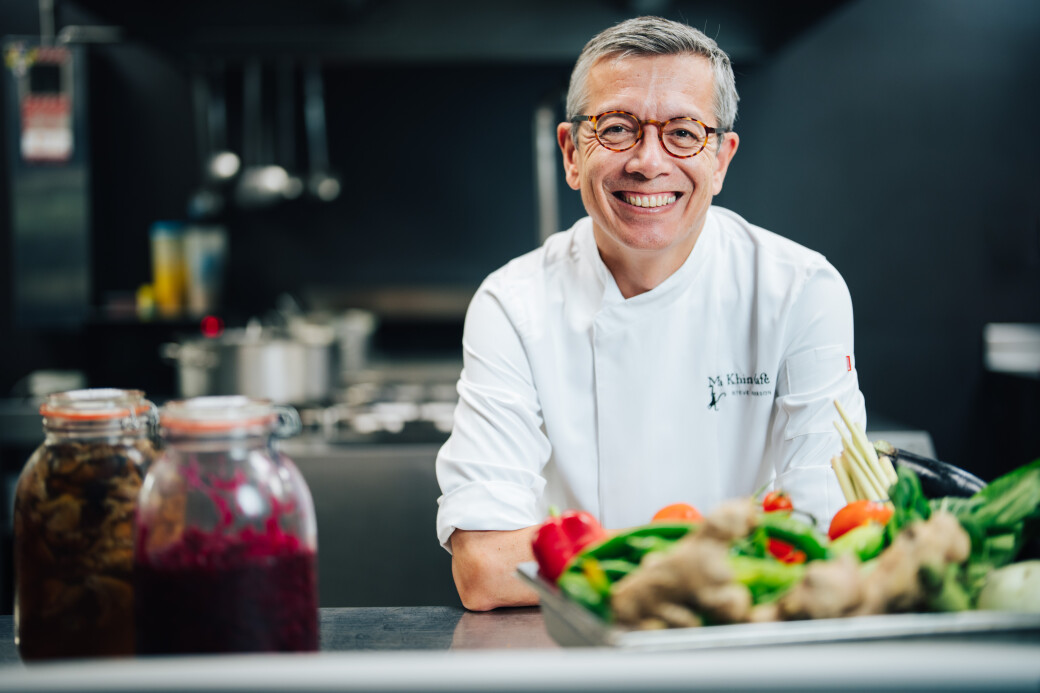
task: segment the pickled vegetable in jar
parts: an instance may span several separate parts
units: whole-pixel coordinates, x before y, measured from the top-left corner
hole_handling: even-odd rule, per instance
[[[294,411],[262,400],[235,396],[203,397],[168,403],[159,414],[164,451],[147,475],[140,493],[135,551],[137,650],[141,654],[313,651],[318,649],[317,528],[311,495],[305,481],[291,460],[274,448],[275,439],[299,430],[299,420]]]
[[[134,651],[133,582],[134,512],[143,477],[157,453],[152,437],[156,408],[139,390],[87,389],[49,395],[40,409],[46,439],[25,464],[16,486],[14,501],[14,618],[16,643],[23,660],[133,655]]]

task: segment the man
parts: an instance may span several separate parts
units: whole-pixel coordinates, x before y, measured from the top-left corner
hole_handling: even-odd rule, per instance
[[[580,193],[589,216],[491,275],[475,294],[465,320],[463,368],[454,431],[437,458],[437,472],[442,491],[437,526],[439,540],[453,555],[453,573],[463,604],[474,611],[536,603],[536,595],[514,577],[517,563],[531,559],[531,538],[551,507],[588,509],[609,529],[646,523],[658,508],[682,500],[708,513],[718,502],[766,487],[784,488],[797,506],[825,522],[844,502],[828,460],[842,447],[834,427],[836,398],[861,423],[866,419],[854,365],[852,308],[847,288],[836,270],[819,254],[750,224],[732,212],[711,206],[739,145],[733,129],[737,100],[730,61],[711,38],[683,24],[646,16],[624,22],[591,39],[574,66],[567,102],[568,121],[557,126],[567,183]]]

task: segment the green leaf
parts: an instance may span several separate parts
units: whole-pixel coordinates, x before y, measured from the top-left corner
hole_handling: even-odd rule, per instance
[[[898,467],[897,472],[897,481],[890,487],[889,494],[894,510],[893,515],[886,527],[888,545],[903,528],[914,522],[928,519],[931,515],[931,508],[923,493],[919,478],[916,473],[905,467]]]
[[[1040,517],[1040,458],[1032,463],[1024,466],[997,479],[975,494],[980,504],[972,513],[974,517],[988,528],[1013,528],[1027,519]]]
[[[941,507],[953,513],[972,539],[971,563],[981,567],[998,568],[1015,560],[1024,544],[1035,532],[1040,521],[1040,458],[996,479],[971,497],[966,499],[947,498],[932,502],[933,507]]]

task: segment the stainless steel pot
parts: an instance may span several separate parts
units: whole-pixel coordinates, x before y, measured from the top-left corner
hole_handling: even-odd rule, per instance
[[[249,328],[227,330],[221,336],[213,338],[197,338],[163,346],[163,357],[177,365],[179,396],[184,397],[237,394],[267,399],[280,404],[296,404],[322,401],[329,398],[334,384],[335,366],[335,342],[308,341]]]

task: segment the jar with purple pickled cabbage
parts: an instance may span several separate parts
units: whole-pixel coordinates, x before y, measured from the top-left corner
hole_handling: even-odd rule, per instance
[[[135,544],[136,633],[138,654],[164,654],[315,651],[318,647],[317,526],[312,500],[307,484],[292,461],[274,447],[276,439],[299,431],[299,420],[292,408],[276,407],[266,400],[232,396],[195,398],[167,403],[159,412],[163,452],[147,474],[139,496]]]
[[[24,661],[71,658],[121,656],[134,654],[133,564],[134,512],[143,477],[157,454],[153,438],[156,408],[139,390],[89,389],[50,394],[40,408],[45,438],[22,469],[14,494],[14,608],[15,642]]]

